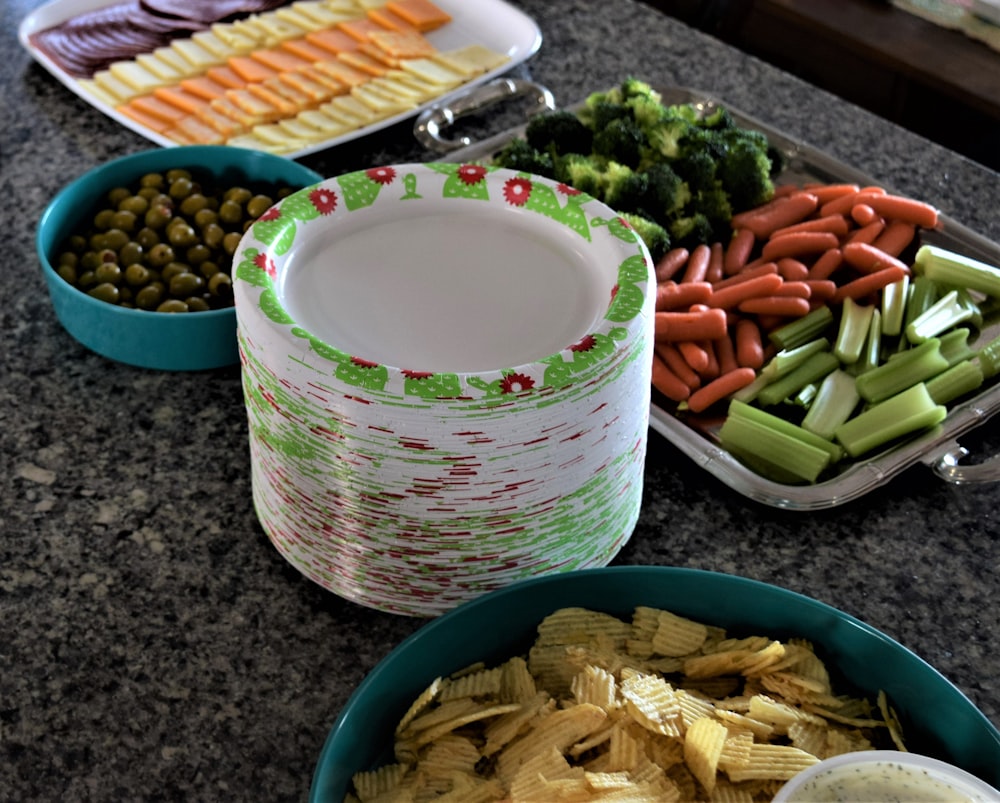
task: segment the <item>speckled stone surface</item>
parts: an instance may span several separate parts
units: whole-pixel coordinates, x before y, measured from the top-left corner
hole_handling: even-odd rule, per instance
[[[342,704],[366,672],[421,622],[359,608],[305,581],[269,544],[252,511],[246,427],[238,369],[172,376],[111,363],[79,347],[60,327],[49,305],[33,251],[34,227],[45,204],[65,181],[108,158],[146,148],[148,143],[90,108],[32,62],[15,39],[18,22],[37,2],[13,0],[0,9],[4,123],[0,130],[0,202],[5,229],[0,288],[0,799],[14,801],[304,801],[317,756]],[[704,472],[656,434],[649,447],[644,508],[637,530],[615,563],[676,565],[740,574],[803,592],[861,618],[911,648],[959,686],[995,724],[1000,721],[1000,581],[997,577],[1000,485],[949,486],[921,464],[857,502],[815,513],[790,512],[751,502]],[[533,77],[567,105],[630,74],[709,92],[903,191],[935,201],[943,211],[991,239],[1000,239],[997,175],[630,0],[518,0],[543,31],[543,47],[517,75]],[[302,160],[326,175],[372,164],[427,159],[403,124],[359,143]],[[979,454],[1000,448],[1000,425],[993,422],[967,441]]]

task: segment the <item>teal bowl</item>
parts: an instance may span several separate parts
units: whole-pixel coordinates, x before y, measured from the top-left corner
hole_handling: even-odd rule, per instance
[[[829,667],[834,684],[873,697],[884,688],[901,720],[909,749],[956,765],[995,786],[1000,785],[1000,733],[960,690],[915,654],[868,625],[819,601],[767,584],[730,575],[670,567],[612,567],[551,575],[523,581],[466,603],[421,627],[375,667],[345,704],[320,753],[310,789],[310,803],[341,803],[355,772],[390,762],[394,727],[416,697],[438,676],[443,676],[478,661],[496,665],[512,655],[526,653],[541,619],[563,606],[582,606],[629,618],[636,605],[660,607],[689,618],[727,628],[734,635],[764,635],[780,639],[798,636],[810,639]]]
[[[53,198],[42,214],[36,232],[36,249],[55,314],[64,329],[84,346],[109,359],[144,368],[171,371],[207,370],[234,364],[239,361],[235,308],[190,313],[172,314],[121,307],[93,298],[64,280],[53,268],[58,249],[69,234],[81,227],[109,189],[135,181],[146,173],[184,167],[215,177],[225,184],[285,184],[296,190],[320,182],[323,176],[290,159],[257,151],[225,146],[183,146],[148,150],[107,162],[74,179]]]

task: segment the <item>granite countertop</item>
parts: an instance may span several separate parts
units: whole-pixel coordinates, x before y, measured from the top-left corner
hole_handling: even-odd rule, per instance
[[[272,548],[252,510],[246,422],[238,367],[197,374],[163,374],[112,363],[80,347],[61,329],[48,302],[34,252],[33,232],[44,205],[66,181],[106,159],[149,147],[149,143],[91,109],[30,60],[16,40],[17,25],[38,2],[14,0],[3,4],[0,49],[6,113],[0,136],[0,203],[7,230],[0,311],[0,671],[0,797],[6,800],[304,800],[322,742],[348,696],[366,673],[421,621],[360,608],[309,583]],[[950,485],[920,464],[857,501],[817,513],[788,511],[754,503],[704,472],[655,433],[649,441],[643,514],[615,563],[672,565],[739,574],[802,592],[864,620],[914,651],[958,685],[994,723],[1000,724],[1000,583],[997,579],[1000,485]],[[543,30],[543,47],[517,74],[544,83],[564,105],[632,74],[657,84],[698,87],[902,191],[932,200],[946,213],[991,240],[1000,240],[995,204],[999,176],[631,0],[517,0]],[[404,124],[357,143],[302,159],[325,175],[374,164],[426,159]],[[993,421],[965,440],[977,455],[1000,449],[1000,422]]]

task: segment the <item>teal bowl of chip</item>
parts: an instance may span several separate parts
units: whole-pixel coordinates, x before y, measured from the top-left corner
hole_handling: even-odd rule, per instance
[[[953,764],[992,785],[1000,785],[1000,732],[956,686],[914,653],[867,624],[824,603],[773,585],[731,575],[682,568],[637,566],[590,569],[524,580],[466,603],[424,625],[383,659],[366,677],[345,704],[322,747],[311,783],[310,803],[340,803],[352,787],[352,775],[392,762],[394,730],[415,699],[434,681],[478,662],[494,667],[514,655],[526,655],[541,619],[563,607],[583,607],[629,619],[637,606],[660,608],[696,621],[725,628],[730,637],[759,635],[784,641],[794,637],[808,639],[829,669],[834,692],[857,694],[873,700],[883,689],[901,724],[907,749]]]
[[[294,191],[320,182],[323,176],[292,160],[254,150],[225,146],[189,146],[151,149],[109,161],[72,180],[47,204],[36,229],[36,250],[55,314],[64,329],[81,344],[108,359],[143,368],[168,371],[200,371],[234,365],[239,359],[234,306],[193,312],[171,313],[123,306],[93,297],[64,278],[57,271],[59,255],[70,235],[87,227],[109,191],[115,187],[132,186],[147,173],[162,173],[175,168],[188,168],[197,179],[214,181],[218,187],[245,186],[253,192],[284,186]]]

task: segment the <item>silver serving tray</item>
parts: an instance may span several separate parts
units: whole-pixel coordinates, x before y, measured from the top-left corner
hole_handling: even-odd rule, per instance
[[[1000,481],[1000,455],[976,464],[960,464],[969,453],[956,439],[984,423],[1000,409],[1000,381],[995,381],[973,397],[953,404],[945,421],[934,429],[899,443],[871,457],[846,463],[834,476],[809,486],[774,482],[755,473],[719,446],[718,432],[723,420],[722,416],[684,414],[654,401],[650,413],[650,426],[701,467],[746,497],[774,507],[801,511],[831,508],[855,499],[884,484],[908,468],[923,463],[944,481],[955,484]],[[761,130],[784,156],[785,168],[777,179],[782,182],[853,182],[864,186],[881,182],[765,124],[721,100],[692,89],[680,87],[657,88],[666,104],[693,103],[708,113],[716,106],[724,105],[742,126]],[[443,153],[448,161],[480,161],[488,159],[510,140],[524,131],[524,124],[471,144],[467,138],[448,140],[444,132],[460,117],[471,115],[498,101],[495,89],[480,105],[475,90],[461,99],[459,107],[435,106],[422,113],[415,123],[414,134],[427,148]],[[939,230],[923,232],[921,240],[1000,266],[1000,245],[941,214]],[[978,333],[973,331],[972,346],[1000,336],[1000,321],[994,321]],[[538,97],[550,95],[543,87],[537,88]],[[538,111],[551,104],[538,104]],[[933,197],[920,199],[932,203]]]

